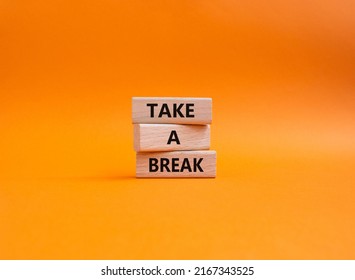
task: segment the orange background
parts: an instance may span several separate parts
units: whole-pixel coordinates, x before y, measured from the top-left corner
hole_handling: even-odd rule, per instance
[[[322,0],[220,1],[122,1],[114,0],[92,1],[18,1],[2,0],[0,7],[0,258],[9,259],[355,259],[355,1]],[[212,148],[218,151],[218,177],[214,179],[136,179],[131,118],[131,96],[188,96],[213,98]]]

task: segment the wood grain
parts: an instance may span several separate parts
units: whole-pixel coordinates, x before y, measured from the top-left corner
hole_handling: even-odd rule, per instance
[[[175,177],[216,177],[216,151],[176,151],[172,152],[136,153],[136,177],[141,178],[152,178]]]
[[[135,151],[172,151],[181,150],[207,150],[210,146],[210,125],[187,125],[165,124],[134,124],[134,147]]]
[[[182,124],[210,124],[212,120],[212,98],[158,98],[132,97],[132,119],[133,123],[159,123]],[[174,106],[179,109],[174,111]]]

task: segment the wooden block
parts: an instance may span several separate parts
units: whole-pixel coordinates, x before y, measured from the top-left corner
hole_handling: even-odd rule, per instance
[[[216,151],[175,151],[173,152],[165,152],[143,153],[137,153],[136,158],[136,177],[153,177],[157,178],[162,177],[216,177]]]
[[[212,98],[150,98],[132,97],[132,117],[133,123],[163,123],[186,124],[210,124],[212,120]]]
[[[134,147],[135,151],[153,151],[196,150],[207,150],[210,146],[210,125],[187,125],[165,124],[134,124]]]

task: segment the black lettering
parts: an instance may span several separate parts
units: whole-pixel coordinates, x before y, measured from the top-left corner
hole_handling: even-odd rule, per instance
[[[198,172],[197,171],[198,168],[200,172],[204,172],[200,165],[203,159],[204,158],[200,158],[197,162],[197,160],[198,159],[194,158],[194,172]]]
[[[203,168],[202,167],[203,158],[195,158],[191,159],[187,158],[182,158],[176,157],[171,159],[167,158],[149,158],[149,172],[159,172],[157,171],[164,172],[204,172]]]
[[[173,106],[173,116],[176,117],[177,117],[177,113],[180,117],[184,118],[184,115],[180,112],[182,111],[180,111],[184,104],[183,103],[178,106],[176,106],[178,105],[174,103]]]
[[[163,103],[158,117],[161,118],[164,114],[168,116],[167,117],[171,118],[171,113],[170,113],[168,105],[164,103],[164,105]]]
[[[149,172],[157,172],[159,168],[158,165],[158,159],[154,158],[149,158]]]
[[[173,140],[174,142],[175,140],[176,144],[180,145],[180,141],[178,137],[177,132],[174,130],[172,130],[169,137],[167,144],[170,145]]]
[[[157,271],[157,275],[162,275],[161,268],[160,269],[157,265],[156,269]]]
[[[154,116],[154,107],[159,105],[156,103],[147,103],[149,104],[145,104],[149,107],[150,107],[150,117],[153,118]]]
[[[169,165],[168,167],[169,163],[169,159],[167,158],[161,158],[161,170],[159,171],[164,172],[164,167],[168,173],[169,171],[170,173]]]
[[[172,158],[172,172],[177,172],[181,171],[179,169],[179,158]]]
[[[192,172],[192,171],[188,158],[184,158],[181,168],[180,172],[184,172],[184,169],[186,169],[190,172]]]
[[[189,118],[194,118],[194,114],[191,113],[194,113],[194,103],[187,103],[186,106],[186,117]]]

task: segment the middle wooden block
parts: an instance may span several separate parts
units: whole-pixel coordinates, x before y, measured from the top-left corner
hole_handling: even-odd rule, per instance
[[[134,149],[138,152],[161,151],[191,150],[206,150],[210,148],[210,125],[189,125],[167,124],[134,124]]]

